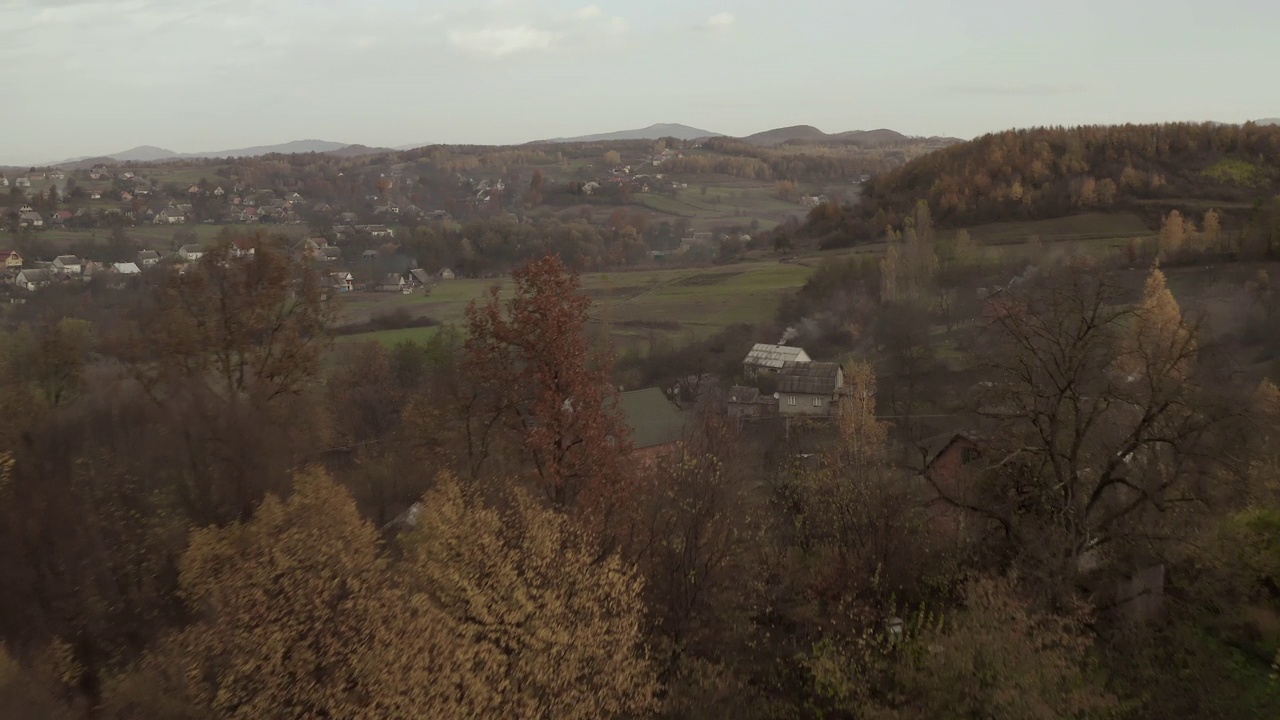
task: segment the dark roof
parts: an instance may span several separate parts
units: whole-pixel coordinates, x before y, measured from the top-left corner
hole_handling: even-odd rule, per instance
[[[188,244],[180,247],[179,251],[184,252],[189,254],[194,253],[203,253],[204,249],[202,245],[198,244]]]
[[[620,393],[620,402],[624,417],[633,434],[633,445],[636,450],[663,445],[677,441],[682,437],[685,420],[683,411],[668,399],[664,393],[657,388]]]
[[[410,274],[421,283],[425,285],[431,284],[432,280],[431,275],[423,269],[417,268],[410,270]]]
[[[831,395],[837,391],[840,377],[840,365],[829,362],[799,362],[789,361],[784,363],[779,373],[778,392],[785,393]]]
[[[71,255],[63,255],[55,257],[55,262],[58,262],[64,265],[76,265],[81,264],[81,260],[77,256]]]
[[[334,246],[328,246],[323,248],[323,254],[328,258],[335,259],[340,259],[342,256],[341,248]]]
[[[735,385],[730,388],[728,394],[728,402],[732,403],[749,404],[757,403],[770,405],[774,404],[775,400],[771,395],[762,395],[759,389],[755,387]]]
[[[156,251],[152,250],[143,250],[138,252],[137,257],[140,259],[157,259],[161,256]]]

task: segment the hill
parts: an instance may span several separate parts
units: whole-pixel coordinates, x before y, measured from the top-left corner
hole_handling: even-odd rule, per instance
[[[113,160],[129,162],[146,162],[179,157],[178,154],[170,150],[153,146],[145,145],[133,148],[110,156]]]
[[[778,145],[788,141],[803,140],[808,141],[825,139],[829,136],[818,128],[807,125],[798,125],[759,132],[739,139],[756,146],[768,147]]]
[[[798,125],[764,131],[740,138],[744,142],[761,147],[773,147],[787,143],[832,144],[853,144],[870,146],[904,144],[918,139],[890,129],[879,129],[867,131],[858,130],[829,134],[815,127],[807,125]],[[958,143],[963,141],[955,138],[932,137],[924,140],[941,143]]]
[[[1280,125],[1280,118],[1265,118],[1254,121],[1256,124],[1264,126],[1271,126]]]
[[[541,142],[567,143],[580,142],[599,142],[633,140],[655,140],[666,137],[672,137],[682,140],[693,140],[702,138],[723,136],[721,134],[681,124],[659,123],[644,128],[573,137],[547,140]]]
[[[872,180],[856,206],[816,213],[806,231],[834,242],[851,242],[878,236],[887,224],[899,225],[919,200],[927,200],[938,223],[959,226],[990,222],[1060,217],[1076,213],[1128,211],[1146,213],[1153,223],[1170,207],[1211,207],[1247,212],[1254,202],[1280,190],[1280,126],[1255,126],[1175,123],[1170,124],[1041,128],[996,133],[925,155]]]
[[[330,153],[349,156],[390,152],[390,148],[377,148],[323,140],[307,139],[272,145],[265,145],[225,150],[188,153],[179,153],[163,148],[146,145],[136,147],[125,151],[99,156],[83,156],[46,164],[52,166],[92,163],[147,162],[178,159],[235,158],[275,154]]]

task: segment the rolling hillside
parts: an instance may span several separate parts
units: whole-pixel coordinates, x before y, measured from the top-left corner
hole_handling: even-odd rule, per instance
[[[822,213],[811,222],[809,232],[819,236],[843,235],[850,240],[873,237],[887,224],[899,224],[919,199],[927,200],[941,225],[961,226],[989,222],[1059,217],[1084,212],[1140,212],[1155,220],[1170,207],[1212,207],[1246,213],[1255,201],[1280,192],[1280,126],[1251,126],[1179,123],[1175,124],[1040,128],[997,133],[923,156],[870,182],[858,206]]]

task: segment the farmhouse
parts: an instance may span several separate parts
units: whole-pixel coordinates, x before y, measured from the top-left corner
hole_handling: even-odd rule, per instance
[[[15,272],[21,270],[23,266],[23,260],[16,250],[0,250],[0,267],[9,272]]]
[[[136,264],[143,268],[151,267],[158,263],[160,258],[159,254],[153,250],[142,250],[137,253],[136,258]]]
[[[82,273],[83,269],[83,263],[80,258],[72,255],[64,255],[55,257],[53,264],[53,268],[59,273],[63,275],[78,275]]]
[[[186,261],[198,261],[204,254],[204,250],[202,245],[196,244],[188,244],[181,247],[178,252],[179,257]]]
[[[19,216],[19,227],[25,227],[38,228],[43,227],[44,223],[43,217],[37,212],[31,210],[26,212],[21,212]]]
[[[354,282],[353,275],[349,272],[341,271],[330,274],[331,286],[336,292],[351,292],[354,288]]]
[[[153,221],[156,224],[179,224],[184,223],[186,219],[184,215],[176,210],[166,208],[156,215]]]
[[[765,373],[778,373],[787,362],[808,363],[812,360],[802,348],[780,345],[757,343],[750,350],[743,362],[744,375],[749,378],[753,378]]]
[[[626,423],[632,431],[633,457],[643,463],[652,462],[665,453],[670,452],[683,435],[685,423],[685,413],[667,398],[658,387],[641,390],[621,393],[619,397],[620,406]]]
[[[377,288],[379,291],[392,292],[402,291],[405,285],[405,281],[403,276],[397,273],[392,273],[385,276],[379,283]]]
[[[138,275],[141,271],[137,264],[130,262],[117,262],[112,264],[112,269],[117,273],[124,275]]]
[[[445,267],[440,270],[437,274],[438,279],[443,280],[451,280],[456,279],[456,274],[449,268]]]
[[[48,270],[24,269],[18,273],[14,281],[15,286],[30,291],[32,291],[49,285],[52,280],[51,274]]]
[[[779,414],[786,416],[824,416],[835,415],[839,390],[843,385],[843,372],[838,363],[822,362],[805,362],[787,361],[778,373]]]

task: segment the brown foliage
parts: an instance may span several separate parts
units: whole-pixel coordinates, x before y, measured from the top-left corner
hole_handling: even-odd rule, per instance
[[[468,306],[464,370],[475,394],[469,403],[467,446],[477,469],[487,456],[495,427],[501,424],[514,433],[538,487],[553,506],[575,512],[590,528],[601,530],[607,518],[625,510],[633,477],[624,461],[630,450],[629,432],[621,418],[616,391],[609,378],[612,356],[591,350],[585,328],[591,300],[579,290],[579,279],[557,258],[548,255],[513,272],[514,294],[504,301],[495,285],[483,306]]]

